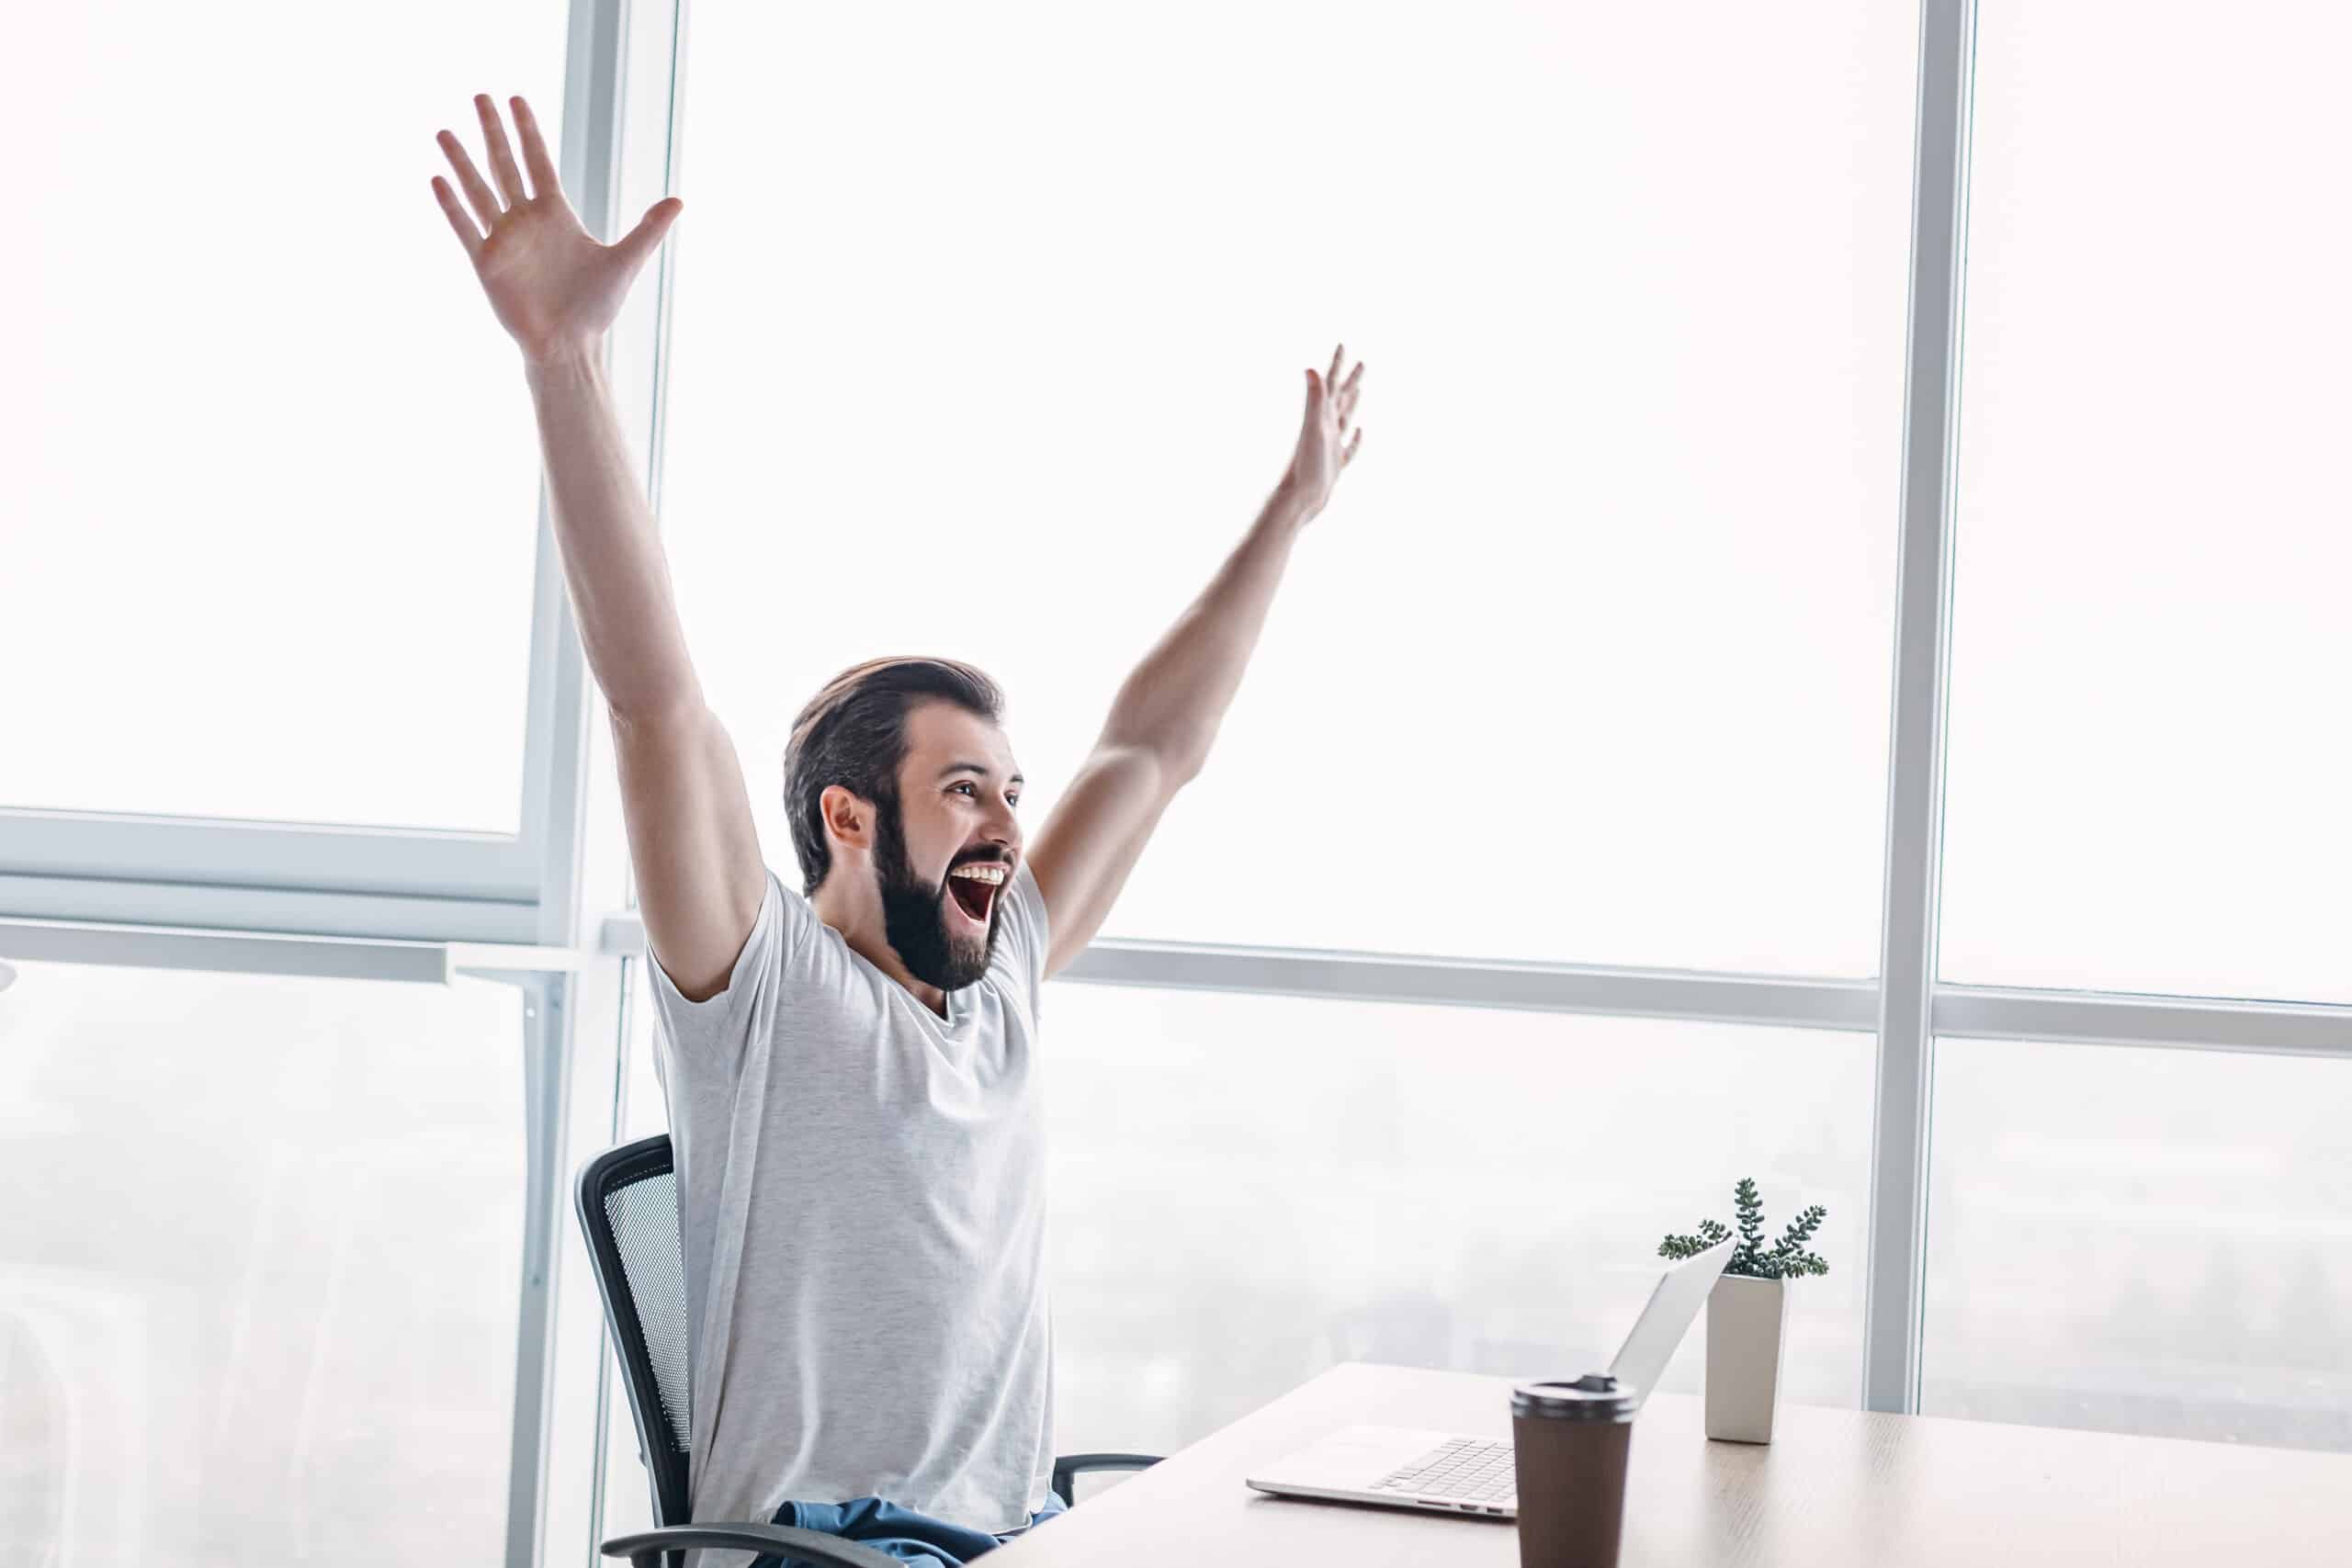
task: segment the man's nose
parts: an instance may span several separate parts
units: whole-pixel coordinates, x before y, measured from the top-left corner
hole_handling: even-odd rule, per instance
[[[1008,851],[1017,848],[1021,836],[1019,819],[1013,807],[999,796],[990,808],[987,836],[989,840]]]
[[[1009,861],[1016,857],[1021,850],[1022,840],[1019,824],[1009,807],[1001,807],[984,835],[984,840],[991,846],[999,858]]]

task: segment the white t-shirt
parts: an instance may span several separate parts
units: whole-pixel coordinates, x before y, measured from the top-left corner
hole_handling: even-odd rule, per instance
[[[1034,1046],[1048,931],[1043,899],[1024,858],[1001,891],[1001,931],[985,977],[946,997],[944,1020],[854,950],[771,872],[756,923],[723,991],[701,1003],[686,1000],[655,961],[648,964],[663,1030],[656,1062],[668,1102],[682,1213],[690,1367],[690,1505],[696,1522],[768,1521],[785,1500],[834,1502],[872,1495],[992,1535],[1023,1528],[1046,1503],[1053,1467],[1051,1337],[1044,1280],[1045,1160]],[[752,1552],[703,1551],[696,1568],[748,1565]]]

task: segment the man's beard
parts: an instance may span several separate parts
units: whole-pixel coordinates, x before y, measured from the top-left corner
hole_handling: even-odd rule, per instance
[[[999,888],[991,903],[985,938],[973,934],[960,911],[949,908],[952,898],[944,877],[935,886],[925,886],[915,877],[906,850],[899,802],[893,799],[877,802],[876,868],[888,942],[914,978],[949,993],[973,985],[986,974],[1001,926],[1000,915],[1006,889]]]

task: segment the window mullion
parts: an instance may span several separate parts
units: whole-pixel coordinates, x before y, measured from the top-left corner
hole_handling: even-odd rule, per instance
[[[1952,477],[1956,430],[1969,92],[1975,9],[1973,0],[1923,0],[1905,406],[1905,427],[1881,973],[1883,978],[1872,1139],[1871,1245],[1865,1313],[1863,1402],[1869,1409],[1908,1413],[1917,1406],[1933,1046],[1932,1020],[1944,784],[1944,741],[1951,576]]]

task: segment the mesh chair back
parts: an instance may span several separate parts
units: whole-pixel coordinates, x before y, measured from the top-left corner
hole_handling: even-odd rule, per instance
[[[652,1493],[657,1527],[689,1523],[688,1484],[691,1428],[688,1398],[688,1348],[683,1251],[671,1138],[664,1133],[606,1151],[583,1166],[576,1186],[576,1205],[614,1345],[618,1352]]]

